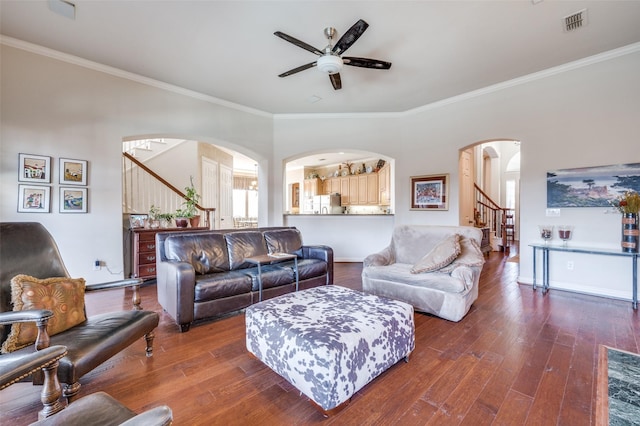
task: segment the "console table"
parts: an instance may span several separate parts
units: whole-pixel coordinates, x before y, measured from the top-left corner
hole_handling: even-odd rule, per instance
[[[638,305],[638,298],[637,294],[638,286],[638,260],[640,253],[631,253],[613,249],[582,247],[568,246],[538,243],[528,245],[533,248],[533,291],[537,288],[536,266],[537,250],[542,251],[542,290],[545,294],[549,288],[549,252],[554,251],[587,254],[593,255],[616,256],[629,257],[632,262],[632,299],[633,309],[637,309]]]

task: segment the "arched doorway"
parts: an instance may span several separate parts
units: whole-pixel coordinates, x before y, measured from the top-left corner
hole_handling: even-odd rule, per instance
[[[459,219],[460,225],[475,226],[490,229],[491,246],[493,250],[502,250],[511,243],[503,241],[504,233],[505,214],[512,215],[513,226],[509,241],[513,244],[517,244],[519,233],[519,187],[520,141],[500,139],[477,142],[460,150],[459,167],[460,178],[459,183],[460,204]]]

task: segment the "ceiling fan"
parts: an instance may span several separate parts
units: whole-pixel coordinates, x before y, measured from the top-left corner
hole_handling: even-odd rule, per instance
[[[364,20],[360,19],[332,46],[333,39],[336,35],[336,30],[332,27],[328,27],[324,29],[324,33],[328,41],[328,45],[322,50],[316,48],[310,45],[284,33],[277,31],[273,34],[293,44],[319,56],[316,61],[297,67],[279,75],[279,77],[285,77],[313,67],[328,75],[335,90],[339,90],[342,86],[340,72],[344,65],[375,69],[389,69],[392,63],[375,59],[355,57],[342,57],[341,55],[354,44],[369,26]]]

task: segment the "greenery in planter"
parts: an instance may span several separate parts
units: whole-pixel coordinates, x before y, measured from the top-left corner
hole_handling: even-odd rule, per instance
[[[200,200],[200,196],[197,192],[193,183],[193,176],[190,176],[190,181],[192,185],[185,187],[186,199],[183,204],[184,208],[180,211],[186,215],[180,217],[191,218],[197,215],[197,211],[196,206]]]
[[[149,219],[154,220],[160,220],[161,218],[159,217],[160,213],[160,208],[152,204],[150,208],[148,213],[149,215]]]

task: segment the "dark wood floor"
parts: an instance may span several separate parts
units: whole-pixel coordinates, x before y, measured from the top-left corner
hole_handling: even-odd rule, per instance
[[[244,318],[242,314],[192,327],[191,331],[181,334],[167,315],[161,314],[153,359],[145,359],[143,342],[122,353],[82,379],[82,394],[104,390],[137,412],[162,404],[171,405],[177,425],[250,424],[403,425],[585,425],[594,424],[595,414],[597,357],[598,344],[604,344],[634,352],[640,352],[640,317],[627,302],[554,291],[544,295],[516,282],[519,266],[501,253],[492,253],[482,272],[479,298],[463,321],[455,323],[416,312],[416,346],[409,363],[399,362],[357,393],[345,409],[327,420],[287,382],[248,354],[245,347]],[[39,388],[26,384],[18,384],[0,392],[0,423],[18,426],[35,420],[39,406]],[[89,314],[130,307],[129,294],[119,290],[90,294],[87,300]],[[335,283],[361,289],[361,264],[335,264]],[[155,296],[155,285],[143,287],[143,305],[161,312]]]

